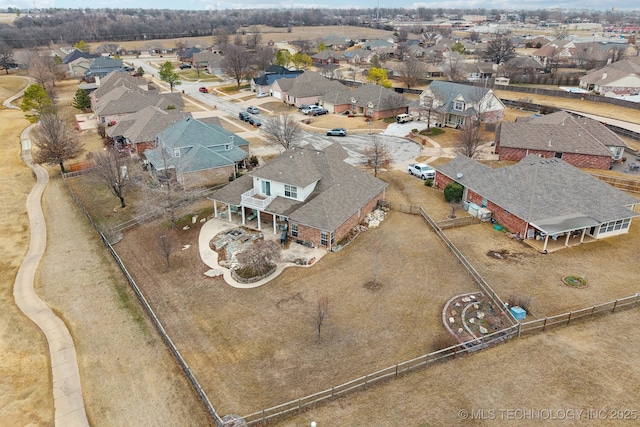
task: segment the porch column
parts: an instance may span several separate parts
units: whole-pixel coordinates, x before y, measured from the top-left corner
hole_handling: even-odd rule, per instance
[[[217,210],[217,204],[216,200],[213,201],[214,207],[214,218],[217,218],[218,215]]]
[[[258,230],[261,230],[261,216],[260,214],[261,212],[258,208],[257,212],[257,216]]]
[[[245,211],[244,206],[241,205],[240,207],[242,215],[242,225],[246,225]]]
[[[582,230],[581,238],[580,239],[580,243],[582,244],[584,240],[584,237],[586,233],[586,228]]]
[[[545,237],[543,248],[543,252],[546,252],[547,246],[549,235],[548,233]]]
[[[231,222],[232,222],[232,218],[231,216],[232,214],[231,205],[228,205],[227,207],[227,211],[228,221]]]
[[[273,230],[274,234],[277,234],[277,227],[276,218],[276,214],[273,214]]]
[[[569,240],[571,233],[572,232],[568,232],[566,237],[565,240],[565,246],[569,247]]]

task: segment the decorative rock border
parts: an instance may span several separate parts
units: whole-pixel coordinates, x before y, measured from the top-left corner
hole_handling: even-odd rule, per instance
[[[238,282],[248,284],[257,282],[269,276],[275,272],[277,267],[275,264],[268,272],[262,275],[253,277],[251,278],[243,278],[241,277],[237,274],[235,269],[231,271],[232,278]]]
[[[568,275],[570,276],[564,276],[561,280],[563,284],[571,288],[578,289],[583,289],[588,287],[588,283],[586,279],[580,276],[572,275]],[[573,281],[580,282],[573,284],[569,282]]]

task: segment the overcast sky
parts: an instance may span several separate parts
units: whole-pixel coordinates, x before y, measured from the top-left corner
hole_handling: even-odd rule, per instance
[[[15,7],[26,9],[37,7],[78,8],[142,8],[165,9],[189,9],[194,10],[248,8],[292,8],[314,8],[375,8],[378,4],[382,7],[390,6],[391,2],[383,0],[312,0],[308,2],[303,2],[299,0],[277,1],[257,0],[245,0],[241,2],[230,0],[185,0],[181,1],[169,0],[96,0],[89,2],[85,0],[0,0],[0,8]],[[425,2],[417,2],[410,0],[400,0],[392,2],[394,7],[414,8],[418,7],[435,8],[456,8],[469,9],[473,8],[500,9],[506,10],[515,8],[526,9],[563,8],[577,10],[608,10],[615,6],[618,10],[640,10],[640,3],[636,0],[613,0],[609,2],[605,1],[585,0],[529,0],[522,2],[516,2],[509,0],[452,0]]]

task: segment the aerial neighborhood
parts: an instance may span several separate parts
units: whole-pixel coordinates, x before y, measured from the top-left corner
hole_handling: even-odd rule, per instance
[[[375,406],[378,425],[460,425],[468,420],[537,420],[571,413],[574,420],[625,418],[637,421],[637,383],[616,378],[637,376],[639,310],[640,166],[640,12],[631,10],[588,11],[555,8],[538,10],[352,9],[231,10],[37,9],[7,8],[0,29],[0,92],[6,100],[0,116],[9,164],[2,175],[10,190],[0,222],[8,232],[0,241],[8,248],[7,277],[14,277],[1,321],[23,332],[7,335],[6,375],[12,385],[0,415],[14,425],[165,424],[232,426],[295,425],[368,425]],[[514,402],[531,411],[529,419],[501,410]],[[596,381],[608,418],[591,403]]]

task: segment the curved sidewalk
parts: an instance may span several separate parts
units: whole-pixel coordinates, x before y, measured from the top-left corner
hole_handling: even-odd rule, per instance
[[[73,340],[65,324],[37,295],[34,288],[35,273],[46,248],[46,225],[41,205],[41,198],[48,181],[48,172],[39,165],[34,164],[31,156],[29,134],[33,125],[23,131],[21,137],[22,149],[22,159],[36,174],[37,182],[27,198],[27,208],[29,220],[30,240],[27,254],[17,273],[14,285],[14,298],[17,305],[44,333],[48,343],[52,374],[55,426],[64,427],[89,426],[85,410],[74,344]]]
[[[221,273],[226,283],[235,288],[248,289],[255,288],[263,285],[274,279],[287,267],[309,267],[312,265],[299,265],[292,262],[283,261],[278,263],[275,272],[266,278],[256,282],[247,284],[238,282],[233,279],[230,269],[219,266],[217,253],[209,247],[209,242],[218,234],[224,231],[243,226],[240,224],[221,219],[213,218],[204,223],[200,229],[199,238],[199,251],[202,261],[213,270]],[[320,248],[310,249],[292,242],[289,247],[290,249],[284,250],[283,254],[289,255],[293,258],[315,258],[315,263],[328,251]],[[279,239],[279,235],[272,234],[267,230],[262,230],[265,239]]]

